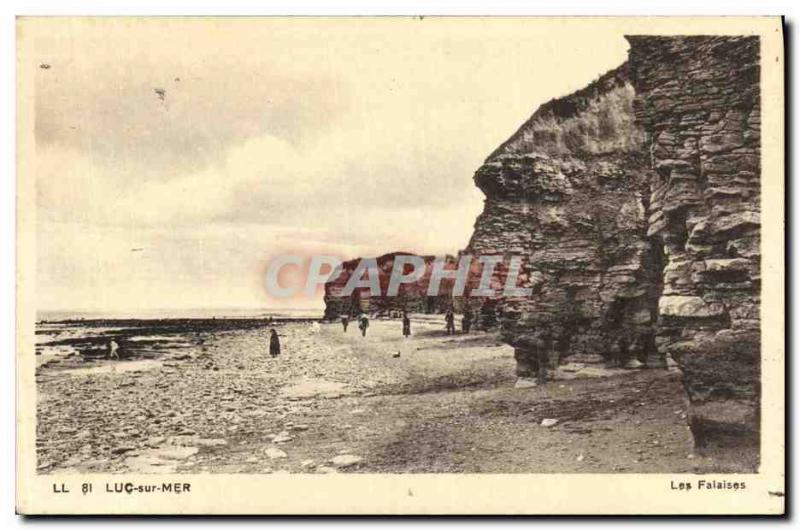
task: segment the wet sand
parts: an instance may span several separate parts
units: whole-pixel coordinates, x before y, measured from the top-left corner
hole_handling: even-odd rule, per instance
[[[365,339],[352,323],[346,335],[339,324],[322,324],[317,334],[309,323],[279,324],[283,355],[273,360],[268,354],[268,327],[264,325],[231,329],[189,331],[180,337],[181,347],[148,357],[116,361],[93,357],[89,363],[77,356],[37,367],[38,408],[37,448],[39,473],[92,472],[192,473],[479,472],[504,473],[593,472],[698,472],[735,471],[737,464],[695,454],[686,422],[686,404],[678,371],[641,370],[634,373],[590,368],[559,372],[556,380],[537,388],[515,389],[513,351],[490,333],[446,336],[441,317],[414,316],[411,339],[402,339],[400,320],[372,321]],[[544,419],[557,420],[554,426],[542,426]]]

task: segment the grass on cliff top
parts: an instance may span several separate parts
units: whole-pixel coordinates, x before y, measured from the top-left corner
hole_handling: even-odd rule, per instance
[[[551,155],[571,154],[578,155],[583,154],[598,155],[616,152],[633,152],[639,150],[643,140],[643,132],[637,128],[634,122],[633,106],[634,90],[630,84],[625,84],[599,96],[584,109],[573,116],[564,118],[548,113],[536,117],[509,141],[498,154],[516,154],[536,152]]]

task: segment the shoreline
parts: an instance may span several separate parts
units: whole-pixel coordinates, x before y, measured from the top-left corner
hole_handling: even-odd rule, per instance
[[[472,472],[511,473],[562,472],[713,472],[748,469],[750,462],[725,462],[695,453],[685,421],[686,405],[677,372],[665,370],[638,370],[624,375],[626,384],[620,385],[620,372],[588,370],[582,374],[564,371],[542,387],[515,389],[513,350],[492,333],[445,334],[443,321],[426,315],[412,322],[412,337],[403,340],[399,320],[373,320],[364,339],[353,327],[345,334],[339,324],[286,323],[279,328],[283,354],[273,360],[268,353],[268,328],[233,329],[218,333],[185,334],[185,348],[165,351],[146,366],[137,361],[94,359],[87,363],[67,361],[37,369],[37,440],[38,472],[179,473],[322,473],[345,472],[431,473]],[[542,426],[544,419],[557,420],[554,425]]]

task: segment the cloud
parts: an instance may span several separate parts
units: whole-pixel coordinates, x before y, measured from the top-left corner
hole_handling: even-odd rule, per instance
[[[475,208],[481,197],[471,184],[471,160],[460,167],[452,162],[459,157],[435,144],[419,144],[414,136],[391,137],[387,135],[380,141],[359,138],[359,133],[350,134],[346,143],[342,139],[349,131],[340,129],[335,133],[299,147],[276,136],[263,135],[230,147],[212,166],[191,172],[176,172],[160,179],[146,179],[132,183],[118,178],[118,169],[102,158],[88,157],[77,150],[51,147],[42,150],[37,160],[39,206],[45,217],[62,222],[77,221],[102,225],[124,225],[165,226],[204,223],[255,223],[305,227],[333,231],[345,239],[348,228],[382,234],[396,231],[393,220],[408,217],[407,213],[449,208],[467,201]]]
[[[295,143],[302,143],[335,126],[337,117],[347,105],[346,95],[333,78],[319,71],[292,72],[259,58],[217,54],[208,56],[174,46],[191,46],[184,42],[170,44],[170,38],[163,34],[159,40],[145,32],[139,43],[113,42],[118,35],[105,33],[112,42],[100,44],[98,35],[82,35],[68,47],[62,42],[41,45],[41,54],[52,68],[36,71],[35,126],[37,146],[63,148],[90,153],[95,160],[115,165],[121,178],[134,177],[139,180],[162,180],[180,172],[202,169],[214,164],[231,147],[257,136],[270,135]]]
[[[45,62],[52,68],[36,70],[36,165],[40,306],[158,307],[265,303],[260,283],[267,259],[278,252],[331,253],[346,258],[403,250],[421,253],[453,253],[466,245],[483,198],[471,178],[486,156],[512,133],[542,101],[573,91],[624,60],[626,43],[617,29],[577,43],[567,32],[545,38],[524,24],[503,20],[342,20],[325,24],[309,19],[227,19],[223,22],[176,19],[119,19],[87,20],[62,19],[56,31],[43,31],[36,37],[36,63]]]

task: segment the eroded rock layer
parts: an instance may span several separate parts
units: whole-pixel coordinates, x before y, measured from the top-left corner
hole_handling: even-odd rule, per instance
[[[757,438],[759,420],[760,308],[760,127],[759,42],[757,37],[671,37],[631,36],[629,58],[631,77],[636,93],[634,106],[637,122],[647,133],[647,148],[655,171],[648,234],[662,240],[666,260],[663,295],[659,302],[658,350],[675,358],[683,368],[685,385],[691,402],[690,424],[698,444]]]
[[[633,358],[661,367],[669,355],[680,364],[691,405],[689,421],[698,446],[757,441],[759,417],[760,307],[760,241],[759,237],[760,157],[759,44],[756,37],[677,37],[631,36],[629,61],[579,92],[545,104],[476,171],[475,183],[487,196],[466,253],[525,256],[520,285],[534,289],[530,296],[467,300],[501,323],[504,339],[515,347],[519,376],[531,376],[544,347],[553,365],[567,356],[600,357],[611,363],[630,363]]]
[[[505,340],[515,347],[519,376],[531,376],[542,343],[553,365],[568,356],[601,357],[616,365],[638,360],[659,363],[653,344],[660,286],[660,245],[653,245],[647,236],[651,177],[648,160],[644,153],[644,135],[635,123],[633,109],[634,93],[626,64],[608,73],[578,93],[544,104],[509,140],[496,150],[476,172],[475,183],[486,195],[484,210],[478,218],[466,253],[516,255],[524,257],[520,286],[533,288],[531,297],[498,297],[494,300]],[[485,306],[487,302],[478,298],[470,303]],[[538,341],[544,333],[546,342]]]
[[[377,316],[405,311],[425,313],[443,313],[452,305],[450,292],[453,283],[445,280],[435,296],[428,296],[427,292],[435,256],[419,256],[425,264],[425,269],[417,281],[399,284],[396,296],[389,296],[388,292],[393,269],[397,256],[415,256],[406,252],[392,252],[373,259],[377,267],[377,281],[380,293],[373,292],[367,287],[357,287],[348,294],[345,288],[354,273],[358,273],[358,265],[363,261],[360,257],[343,263],[340,273],[326,282],[324,300],[326,306],[324,319],[337,319],[343,315],[356,315],[363,311]],[[406,264],[401,272],[409,275],[413,269],[411,265]],[[454,266],[452,256],[443,257],[450,268]],[[364,271],[359,279],[369,279],[369,271]]]

